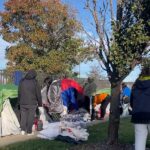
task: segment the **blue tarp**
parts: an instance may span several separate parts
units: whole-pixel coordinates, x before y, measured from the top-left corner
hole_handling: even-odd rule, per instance
[[[13,75],[14,79],[13,77],[13,83],[17,86],[18,86],[20,81],[23,77],[24,73],[21,71],[15,71]]]

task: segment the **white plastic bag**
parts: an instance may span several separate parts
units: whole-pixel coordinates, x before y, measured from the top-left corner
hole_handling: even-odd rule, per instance
[[[46,129],[43,130],[39,132],[40,133],[36,136],[38,137],[51,140],[55,139],[55,137],[57,137],[60,133],[60,126],[61,126],[60,122],[55,122],[57,123],[49,123]]]

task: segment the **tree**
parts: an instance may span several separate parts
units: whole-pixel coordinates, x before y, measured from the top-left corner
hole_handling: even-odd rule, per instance
[[[9,70],[17,70],[15,69],[23,70],[27,70],[31,68],[35,68],[36,69],[45,71],[52,74],[64,71],[69,70],[78,62],[78,56],[84,51],[83,44],[82,40],[75,36],[76,33],[80,31],[80,26],[79,22],[75,18],[75,14],[73,10],[70,11],[68,7],[60,2],[60,0],[8,0],[5,4],[5,11],[0,13],[1,19],[1,34],[6,41],[12,43],[12,46],[7,48],[7,52],[6,54],[8,61],[8,66]]]
[[[150,7],[150,0],[119,0],[115,1],[109,0],[104,0],[100,1],[94,0],[86,0],[86,8],[89,12],[93,18],[92,29],[96,31],[97,37],[95,38],[89,36],[93,42],[97,47],[96,53],[98,54],[101,61],[103,62],[104,68],[106,70],[111,86],[111,102],[109,123],[108,134],[108,144],[113,144],[118,143],[118,134],[120,118],[119,110],[120,88],[121,83],[124,79],[133,69],[136,65],[140,63],[141,57],[149,52],[149,50],[145,48],[147,47],[150,40],[149,33],[150,35],[150,19],[149,15]]]
[[[88,77],[92,78],[96,81],[101,80],[106,80],[106,77],[103,73],[105,72],[99,67],[101,66],[91,66],[91,70],[88,74],[87,73]]]

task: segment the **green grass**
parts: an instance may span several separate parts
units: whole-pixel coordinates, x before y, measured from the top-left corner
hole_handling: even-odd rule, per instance
[[[66,150],[75,145],[70,144],[63,142],[56,141],[52,141],[40,139],[35,139],[29,141],[17,143],[0,149],[1,150]],[[88,130],[90,134],[89,138],[87,142],[85,142],[86,144],[89,143],[96,143],[104,140],[107,138],[107,134],[108,122],[104,123],[99,123],[99,124],[88,127]],[[130,119],[128,118],[124,118],[126,119],[122,119],[120,124],[119,137],[121,143],[129,143],[133,144],[134,142],[134,131],[133,124],[130,123]],[[150,147],[150,137],[148,137],[148,141],[147,146]]]
[[[25,141],[27,142],[22,142],[15,144],[12,145],[4,148],[1,148],[0,150],[66,150],[70,147],[72,146],[69,144],[57,141],[52,141],[40,139],[33,139],[35,140]]]

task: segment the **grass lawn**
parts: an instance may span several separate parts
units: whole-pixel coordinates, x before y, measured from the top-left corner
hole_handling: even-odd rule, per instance
[[[62,142],[56,141],[55,140],[53,141],[39,139],[35,139],[29,141],[17,143],[0,149],[1,150],[66,150],[75,145],[70,144]],[[107,136],[107,132],[108,122],[104,123],[103,123],[95,125],[88,127],[88,130],[90,134],[89,138],[87,142],[85,142],[86,144],[89,143],[97,143],[97,142],[105,140]],[[121,143],[129,143],[133,144],[134,140],[134,133],[133,124],[130,123],[130,119],[128,118],[124,118],[126,119],[122,119],[120,124],[119,137]],[[150,137],[148,137],[148,142],[147,147],[150,147]]]

